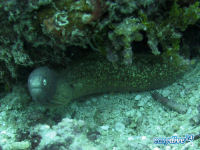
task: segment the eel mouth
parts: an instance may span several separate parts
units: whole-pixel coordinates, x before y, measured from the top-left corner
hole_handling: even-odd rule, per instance
[[[42,91],[41,87],[32,87],[30,90],[31,95],[33,99],[33,100],[37,100],[41,95]]]

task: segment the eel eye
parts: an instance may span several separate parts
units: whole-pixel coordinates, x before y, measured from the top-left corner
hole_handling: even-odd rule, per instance
[[[48,80],[44,79],[43,79],[42,83],[43,81],[43,86],[46,86],[47,85],[47,81]]]

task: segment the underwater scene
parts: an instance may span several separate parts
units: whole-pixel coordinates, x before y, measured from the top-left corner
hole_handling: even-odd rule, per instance
[[[200,150],[200,0],[195,0],[0,0],[0,150]]]

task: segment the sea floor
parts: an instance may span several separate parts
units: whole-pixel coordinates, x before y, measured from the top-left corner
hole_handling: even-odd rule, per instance
[[[113,93],[89,97],[81,101],[73,101],[69,106],[49,107],[42,106],[32,101],[25,85],[21,84],[16,85],[10,93],[0,99],[0,149],[7,150],[29,150],[33,149],[44,150],[111,150],[138,150],[142,149],[147,150],[200,150],[200,140],[197,138],[200,133],[200,110],[198,111],[200,103],[200,61],[196,66],[181,79],[169,86],[162,89],[156,90],[165,97],[183,105],[187,106],[187,112],[182,114],[170,109],[152,98],[150,92],[134,93]],[[166,137],[169,142],[172,137],[171,143],[175,138],[179,139],[176,144],[166,143]],[[196,138],[192,141],[188,138],[186,143],[184,136],[192,137],[192,134]]]

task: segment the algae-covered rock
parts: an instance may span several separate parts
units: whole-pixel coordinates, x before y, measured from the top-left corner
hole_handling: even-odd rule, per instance
[[[137,57],[137,52],[141,51],[140,45],[146,45],[145,54],[151,53],[163,58],[162,51],[171,56],[181,55],[179,49],[182,49],[184,38],[183,34],[188,31],[187,29],[194,25],[198,24],[199,18],[199,2],[191,1],[165,1],[146,0],[142,2],[138,0],[134,1],[126,0],[109,1],[99,0],[81,0],[77,1],[69,0],[31,0],[26,2],[5,0],[0,5],[0,13],[1,21],[0,26],[2,30],[0,32],[0,52],[1,72],[0,81],[4,87],[6,81],[12,79],[12,81],[21,79],[24,74],[28,74],[29,70],[34,67],[42,65],[57,66],[67,66],[70,59],[73,59],[72,56],[89,51],[97,51],[111,62],[118,62],[123,61],[124,64],[133,64],[132,58]],[[184,49],[188,46],[184,46],[183,51],[192,52]],[[2,80],[6,77],[6,80]]]
[[[101,150],[101,148],[95,147],[93,143],[90,141],[88,139],[86,135],[87,131],[84,121],[79,120],[75,120],[67,118],[64,118],[60,123],[56,125],[51,127],[47,125],[40,125],[35,128],[32,132],[40,135],[41,136],[41,140],[39,145],[36,149],[38,150],[53,149],[61,150],[59,149],[85,149],[89,150],[96,149]]]

